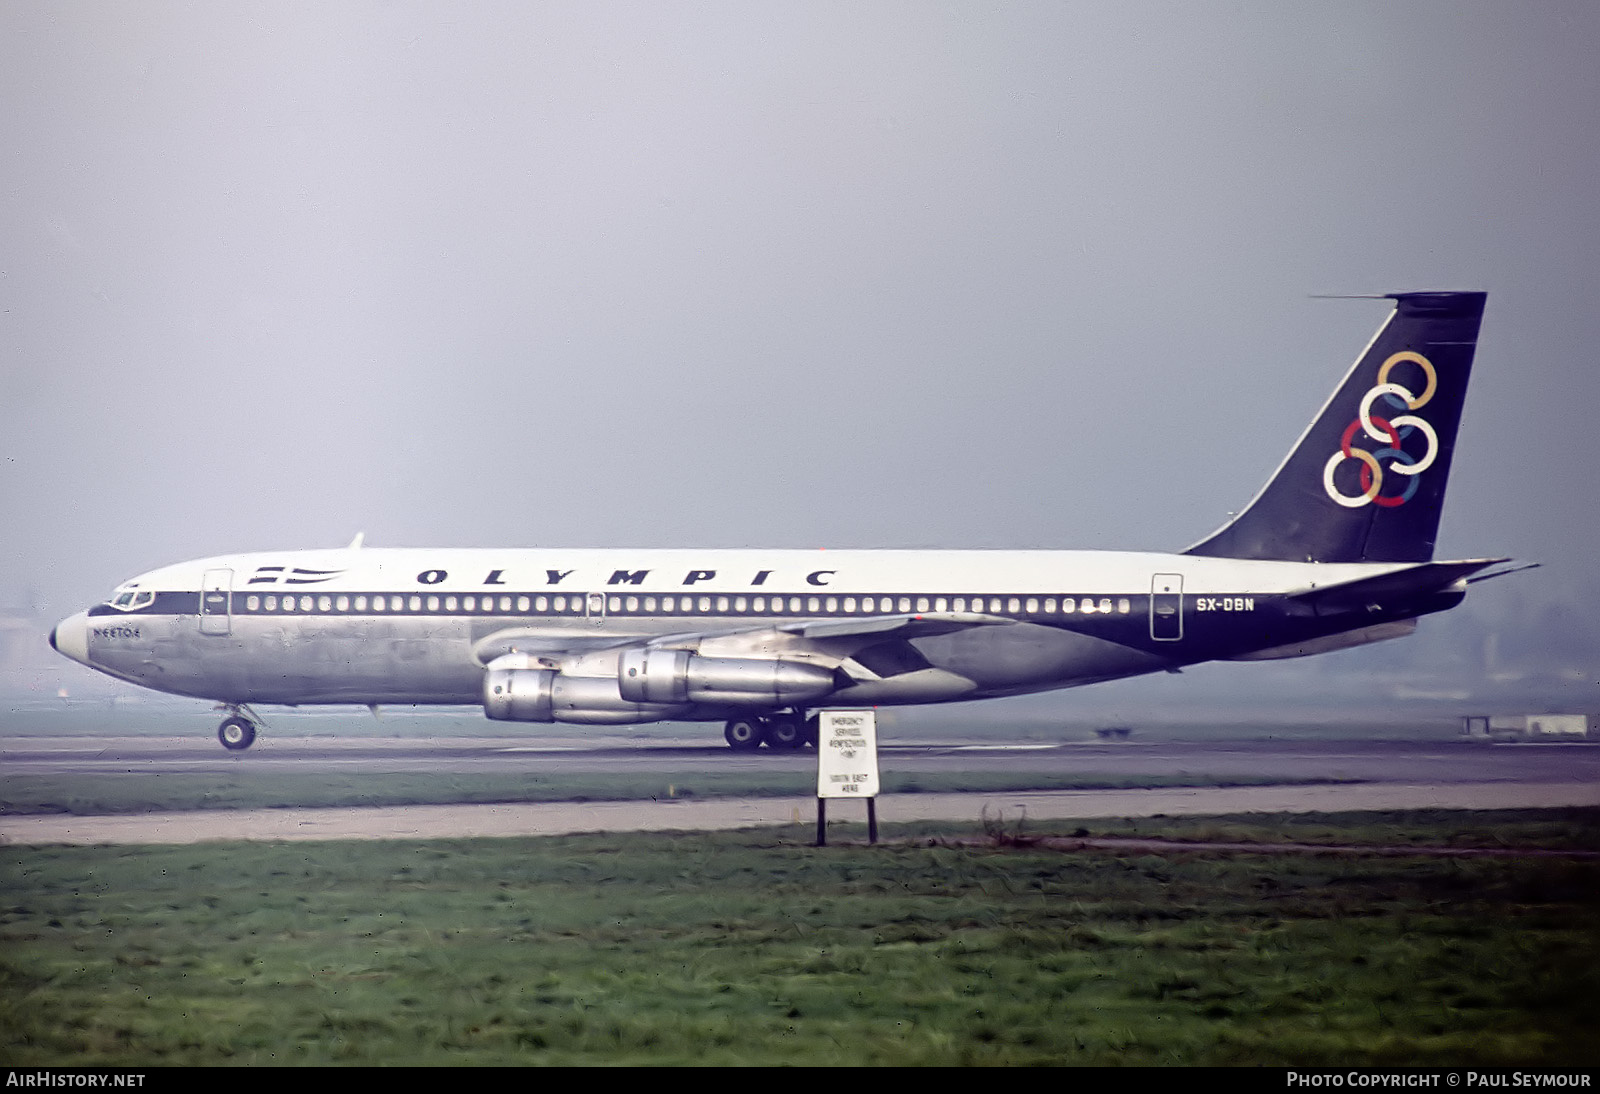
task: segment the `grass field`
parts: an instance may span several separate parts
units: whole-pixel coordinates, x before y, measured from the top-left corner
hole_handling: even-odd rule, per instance
[[[1600,1057],[1600,862],[1576,858],[1445,859],[1185,852],[1133,856],[1045,851],[997,825],[922,825],[883,846],[810,844],[809,829],[460,841],[5,849],[0,885],[0,1060],[7,1064],[435,1064],[1561,1064],[1593,1066]],[[1090,834],[1593,849],[1600,810],[1203,819],[1094,824]],[[1071,834],[1078,825],[1061,821],[1031,834]]]

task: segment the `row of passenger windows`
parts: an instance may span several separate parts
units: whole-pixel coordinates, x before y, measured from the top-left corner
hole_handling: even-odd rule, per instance
[[[247,612],[354,613],[571,614],[679,614],[702,613],[731,614],[886,614],[964,612],[1011,615],[1129,613],[1132,605],[1128,598],[1019,597],[761,596],[623,596],[595,593],[584,595],[535,596],[343,595],[249,595],[244,602]]]

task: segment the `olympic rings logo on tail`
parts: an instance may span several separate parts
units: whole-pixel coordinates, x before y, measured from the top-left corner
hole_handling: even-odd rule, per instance
[[[1415,494],[1421,473],[1433,465],[1439,450],[1437,433],[1428,421],[1409,412],[1387,419],[1372,413],[1378,400],[1403,411],[1417,411],[1431,400],[1437,389],[1437,373],[1431,361],[1416,352],[1404,351],[1391,355],[1378,370],[1377,383],[1362,396],[1358,416],[1342,433],[1339,450],[1324,465],[1323,484],[1327,495],[1338,504],[1352,509],[1371,504],[1392,508],[1403,504]],[[1359,461],[1361,494],[1349,495],[1340,491],[1333,480],[1338,466],[1348,458]],[[1420,396],[1398,383],[1387,382],[1394,367],[1407,362],[1420,366],[1426,381]],[[1427,440],[1426,454],[1420,459],[1402,450],[1402,441],[1416,430]],[[1390,472],[1405,479],[1403,492],[1383,494],[1385,461]],[[1353,445],[1358,429],[1373,441],[1387,445],[1370,451]]]

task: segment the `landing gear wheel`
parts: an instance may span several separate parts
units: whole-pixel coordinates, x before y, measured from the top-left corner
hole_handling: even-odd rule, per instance
[[[793,750],[801,747],[806,743],[800,719],[789,715],[777,715],[767,721],[765,739],[770,748]]]
[[[218,736],[220,743],[226,748],[232,751],[241,751],[249,748],[254,741],[256,734],[255,724],[243,717],[233,716],[223,721],[219,727]]]
[[[737,751],[754,751],[760,747],[765,736],[762,722],[753,718],[737,718],[726,723],[724,736],[730,747]]]

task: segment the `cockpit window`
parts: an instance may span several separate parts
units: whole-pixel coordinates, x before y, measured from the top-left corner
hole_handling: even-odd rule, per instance
[[[123,611],[133,611],[150,605],[154,598],[154,592],[150,590],[130,590],[117,591],[107,603],[111,606]]]

